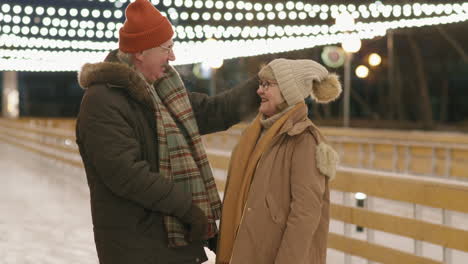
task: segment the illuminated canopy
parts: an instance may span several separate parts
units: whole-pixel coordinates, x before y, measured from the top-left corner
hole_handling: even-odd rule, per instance
[[[150,1],[169,18],[174,26],[176,46],[174,48],[177,56],[176,65],[198,63],[211,56],[226,59],[289,51],[324,45],[339,43],[351,34],[356,35],[363,39],[369,39],[386,34],[387,30],[410,27],[417,27],[462,22],[468,20],[468,1],[451,1],[452,3],[440,0],[440,4],[426,3],[399,4],[398,1],[359,1],[360,5],[343,4],[347,1],[316,1],[312,4],[298,1],[261,1],[163,0]],[[0,6],[0,71],[76,71],[83,63],[101,61],[110,50],[117,48],[118,32],[124,20],[124,11],[130,0],[3,0]],[[346,11],[357,21],[354,27],[345,31],[335,25],[335,18]],[[217,42],[205,42],[213,37]]]

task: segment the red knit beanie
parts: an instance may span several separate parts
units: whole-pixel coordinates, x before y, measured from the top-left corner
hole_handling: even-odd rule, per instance
[[[172,38],[174,32],[173,31],[172,26],[168,19],[161,14],[148,0],[137,0],[134,2],[129,4],[125,12],[126,16],[126,20],[119,32],[119,49],[124,52],[129,53],[134,53],[156,47]]]

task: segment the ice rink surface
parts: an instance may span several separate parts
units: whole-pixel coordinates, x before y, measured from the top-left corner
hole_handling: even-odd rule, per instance
[[[0,170],[2,175],[0,189],[0,263],[11,264],[32,263],[30,264],[98,263],[93,240],[88,195],[75,189],[80,180],[73,181],[72,177],[80,177],[80,173],[76,170],[65,174],[66,169],[59,169],[49,161],[44,160],[34,154],[0,143]]]

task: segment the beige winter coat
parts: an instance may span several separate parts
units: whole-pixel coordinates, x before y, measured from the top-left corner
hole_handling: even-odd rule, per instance
[[[305,105],[300,111],[296,111],[288,120],[281,129],[279,134],[263,154],[256,169],[245,208],[244,214],[238,230],[232,253],[231,264],[296,264],[309,263],[318,264],[326,262],[327,237],[329,227],[329,189],[328,184],[329,178],[334,176],[337,160],[335,152],[322,142],[322,137],[317,129],[307,117],[307,109]]]

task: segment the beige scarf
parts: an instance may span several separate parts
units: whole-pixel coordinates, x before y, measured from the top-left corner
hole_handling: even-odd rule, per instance
[[[295,111],[303,106],[303,104],[298,104],[275,122],[258,141],[262,129],[261,120],[262,115],[260,113],[248,128],[245,129],[235,149],[232,154],[228,174],[228,181],[226,186],[221,219],[220,234],[216,263],[219,264],[228,264],[231,258],[234,242],[236,238],[238,227],[240,226],[251,183],[253,179],[257,165],[261,156],[273,140],[288,119]]]

